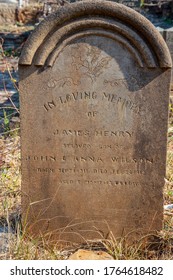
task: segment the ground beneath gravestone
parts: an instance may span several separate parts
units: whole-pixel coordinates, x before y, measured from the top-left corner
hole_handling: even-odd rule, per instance
[[[24,229],[21,232],[20,221],[21,191],[20,154],[20,129],[19,106],[19,101],[17,84],[18,76],[17,71],[18,57],[10,56],[12,55],[1,50],[0,61],[0,152],[0,241],[0,259],[66,259],[72,254],[79,249],[83,249],[97,251],[101,250],[109,253],[115,259],[173,259],[173,210],[171,205],[173,204],[173,101],[170,105],[170,114],[168,138],[167,169],[167,174],[165,179],[164,198],[164,204],[169,206],[165,207],[164,222],[164,226],[162,232],[155,238],[153,243],[143,246],[141,242],[138,242],[132,246],[128,246],[123,240],[117,243],[113,236],[110,240],[99,240],[93,243],[89,242],[80,246],[72,246],[68,248],[61,248],[58,243],[54,246],[44,240],[42,242],[35,240],[28,236]]]

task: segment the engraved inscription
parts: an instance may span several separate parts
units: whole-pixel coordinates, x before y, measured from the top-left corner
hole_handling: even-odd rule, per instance
[[[102,150],[108,150],[117,149],[123,147],[123,145],[119,144],[103,144],[105,145],[101,144],[97,145],[97,143],[93,143],[92,145],[88,143],[74,143],[76,144],[70,143],[66,143],[62,144],[62,147],[75,149],[89,149],[93,146],[95,146],[95,148],[98,148]]]
[[[114,175],[120,175],[122,174],[131,176],[130,175],[138,174],[136,175],[146,175],[146,170],[141,170],[137,167],[133,169],[114,169],[96,168],[92,169],[88,168],[60,168],[57,170],[59,173],[68,174],[98,174],[103,175],[101,174]]]
[[[140,91],[141,89],[141,87],[145,86],[144,82],[142,81],[139,82],[136,78],[136,77],[132,75],[128,75],[130,76],[126,79],[116,79],[114,78],[106,79],[103,81],[103,85],[106,87],[110,86],[111,87],[115,88],[116,87],[122,87],[120,88],[125,87],[126,89],[130,88],[133,88],[133,90]]]
[[[98,114],[98,112],[96,111],[92,111],[94,112],[88,112],[87,115],[89,118],[93,118],[97,116]]]
[[[128,88],[127,83],[125,79],[111,79],[109,80],[105,79],[103,83],[104,86],[112,86],[110,87],[125,86],[127,88]]]
[[[114,162],[118,162],[123,163],[123,162],[130,163],[134,162],[135,163],[139,162],[141,163],[145,162],[143,163],[148,163],[153,164],[153,159],[143,158],[137,158],[139,159],[135,158],[119,157],[113,157],[110,159]]]
[[[89,156],[64,155],[60,157],[56,155],[47,156],[49,155],[40,156],[36,155],[32,156],[30,155],[23,158],[27,161],[31,161],[36,163],[42,162],[43,166],[41,167],[34,168],[33,172],[34,171],[41,174],[45,174],[47,173],[51,174],[58,173],[64,175],[60,179],[66,178],[66,174],[67,175],[75,176],[79,183],[80,177],[77,176],[92,175],[99,175],[102,179],[105,175],[109,176],[114,176],[112,177],[117,178],[122,175],[129,179],[135,175],[139,177],[140,176],[146,176],[148,172],[151,168],[154,162],[153,158],[142,158],[115,156],[109,157],[105,155],[101,157],[92,156],[88,155]],[[111,177],[109,183],[114,186],[135,185],[131,180],[123,182],[118,180],[112,182]],[[67,180],[66,179],[62,182],[69,182],[65,184],[74,184],[74,179]],[[52,166],[51,168],[44,165],[49,162],[50,162]],[[60,162],[64,164],[64,167],[58,168]],[[83,144],[82,147],[86,147],[91,148],[87,144]],[[108,184],[100,180],[98,184]],[[105,162],[107,162],[107,166],[104,166]],[[87,180],[82,183],[86,184]],[[93,182],[97,182],[94,179]]]
[[[38,168],[37,167],[36,172],[41,173],[51,173],[55,172],[55,170],[51,168]]]
[[[74,130],[70,129],[58,130],[58,129],[52,134],[56,135],[67,136],[71,136],[88,137],[92,137],[90,136],[99,137],[109,137],[126,138],[124,137],[131,138],[133,136],[133,132],[127,131],[118,131],[100,130],[96,130],[92,131],[88,130]]]
[[[108,157],[102,158],[104,157],[96,157],[91,155],[85,156],[70,156],[65,155],[61,157],[55,155],[47,156],[49,155],[43,156],[44,155],[38,156],[36,155],[32,156],[30,155],[23,158],[28,161],[42,161],[48,162],[46,161],[56,162],[60,160],[67,161],[72,162],[70,161],[77,162],[83,162],[90,163],[88,162],[97,163],[101,162],[100,163],[104,162],[105,158],[110,162],[115,163],[122,163],[120,164],[127,163],[136,163],[134,164],[142,163],[140,164],[144,163],[152,165],[154,162],[155,161],[151,158],[143,158],[125,157],[113,156],[109,158]]]
[[[91,144],[83,144],[85,143],[80,144],[74,143],[76,144],[70,143],[65,143],[61,146],[64,146],[66,148],[70,148],[77,149],[75,148],[80,149],[90,149],[91,148]]]
[[[49,89],[50,88],[60,87],[64,88],[66,86],[76,85],[76,86],[80,85],[81,82],[80,81],[76,81],[70,77],[65,77],[63,78],[58,80],[56,79],[52,79],[54,78],[50,79],[50,80],[47,85]]]
[[[121,181],[115,180],[117,181],[109,180],[105,181],[99,180],[60,180],[59,184],[72,184],[76,183],[74,184],[85,185],[102,185],[115,186],[119,187],[117,186],[126,186],[133,187],[140,186],[141,184],[140,182],[128,181]]]
[[[124,175],[129,176],[138,175],[143,176],[147,175],[147,171],[146,169],[142,170],[141,171],[139,167],[129,169],[125,169],[121,168],[117,169],[107,168],[108,169],[102,168],[61,168],[55,169],[57,168],[52,168],[44,167],[46,168],[39,167],[32,170],[35,171],[38,173],[55,173],[75,175],[86,174],[96,174],[103,175],[104,177],[105,173],[107,175],[114,175],[114,177],[120,175]]]
[[[96,163],[103,162],[104,160],[104,159],[100,157],[88,156],[83,157],[85,156],[76,156],[74,157],[68,157],[68,159],[73,160],[76,162],[81,162],[92,163]],[[67,158],[66,159],[67,161]]]
[[[121,105],[122,108],[126,108],[133,112],[133,113],[141,115],[140,114],[140,110],[141,112],[140,106],[134,102],[128,97],[123,97],[120,95],[113,93],[106,92],[102,92],[98,93],[94,91],[79,91],[81,92],[75,91],[77,92],[73,92],[66,94],[62,95],[53,100],[49,101],[43,105],[46,110],[47,111],[48,111],[59,105],[64,105],[73,102],[83,101],[92,100],[97,100],[100,102],[105,102],[107,101],[117,105]],[[92,112],[87,112],[88,116],[93,115],[93,116],[97,115],[96,111]]]
[[[109,149],[107,150],[113,149],[117,149],[123,147],[123,145],[119,144],[103,144],[105,145],[101,144],[97,147],[100,149]]]
[[[112,94],[106,93],[104,91],[102,99],[105,100],[105,98],[108,102],[109,101],[113,103],[121,104],[122,106],[123,107],[128,108],[134,112],[134,113],[139,114],[140,112],[140,107],[135,104],[134,102],[130,101],[130,99],[124,98],[121,97],[116,94]]]
[[[54,108],[52,107],[56,107],[56,105],[54,101],[52,100],[51,102],[47,102],[47,104],[44,104],[44,107],[47,112],[48,110]]]

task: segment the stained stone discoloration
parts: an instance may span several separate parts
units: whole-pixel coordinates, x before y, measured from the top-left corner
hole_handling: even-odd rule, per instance
[[[52,239],[64,241],[83,242],[87,239],[107,238],[111,231],[115,237],[120,237],[132,232],[143,235],[162,228],[163,208],[163,190],[165,171],[168,109],[171,68],[171,58],[165,43],[158,31],[144,18],[130,9],[114,3],[97,1],[91,2],[85,1],[63,8],[40,24],[28,41],[21,56],[19,68],[20,85],[22,155],[22,165],[23,217],[27,213],[28,228],[35,234],[52,234]]]

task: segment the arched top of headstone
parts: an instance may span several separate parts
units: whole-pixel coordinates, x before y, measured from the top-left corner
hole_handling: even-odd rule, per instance
[[[60,53],[65,47],[80,38],[93,35],[105,37],[117,41],[131,52],[140,67],[154,68],[158,67],[165,68],[172,68],[172,63],[171,58],[166,44],[162,37],[152,24],[144,17],[126,6],[108,1],[102,1],[98,0],[93,2],[89,1],[85,1],[76,3],[62,7],[55,13],[50,15],[43,21],[39,25],[33,32],[26,43],[21,55],[19,62],[19,64],[25,65],[29,65],[33,64],[37,66],[52,66]]]

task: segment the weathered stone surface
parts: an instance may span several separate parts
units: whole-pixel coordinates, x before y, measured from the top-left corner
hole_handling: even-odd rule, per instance
[[[35,234],[52,234],[52,238],[76,242],[83,242],[87,239],[95,239],[108,236],[111,231],[116,238],[132,232],[142,235],[162,228],[163,208],[163,190],[165,171],[168,109],[171,69],[171,59],[167,46],[159,33],[149,21],[134,11],[124,6],[105,1],[87,1],[69,5],[60,9],[57,13],[51,15],[37,27],[27,42],[21,56],[19,64],[21,115],[23,216],[27,215],[28,228]]]
[[[84,250],[80,249],[77,251],[68,258],[70,260],[114,260],[114,258],[110,255],[107,253],[103,251],[98,251]]]

